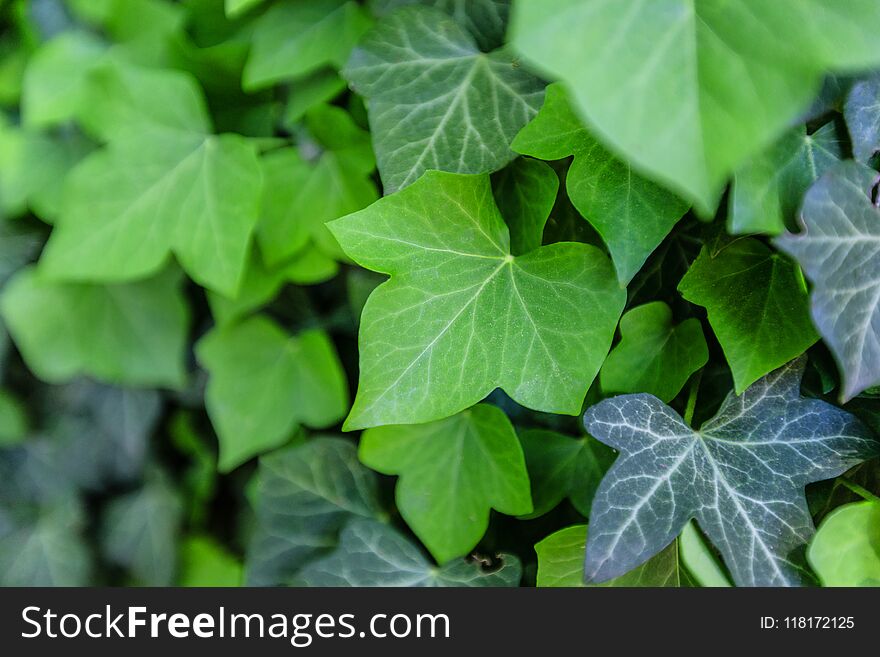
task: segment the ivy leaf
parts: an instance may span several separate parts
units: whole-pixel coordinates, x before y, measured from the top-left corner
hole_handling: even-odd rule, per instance
[[[846,505],[835,510],[823,521],[811,543],[807,555],[810,563],[825,587],[837,587],[880,586],[880,501],[870,500]]]
[[[421,425],[386,426],[370,429],[362,435],[359,452],[360,459],[365,465],[386,475],[399,475],[395,497],[401,516],[440,564],[466,554],[477,545],[488,527],[490,508],[508,515],[523,515],[532,511],[528,476],[521,447],[513,427],[505,414],[495,406],[480,404],[452,417]]]
[[[414,4],[421,4],[435,7],[447,13],[463,28],[473,36],[483,51],[489,51],[503,44],[509,14],[510,0],[369,0],[369,6],[375,15],[383,17],[402,6]]]
[[[538,69],[569,85],[581,113],[607,145],[645,174],[665,184],[693,202],[701,215],[712,216],[727,177],[774,139],[811,104],[827,71],[849,71],[867,69],[880,64],[880,44],[875,37],[880,25],[880,7],[872,0],[854,0],[843,4],[835,0],[736,0],[720,3],[709,0],[684,0],[619,2],[615,0],[561,0],[549,12],[544,0],[525,0],[516,4],[511,27],[513,45]]]
[[[210,372],[206,394],[206,406],[220,441],[219,471],[228,472],[257,454],[285,444],[300,422],[316,429],[333,425],[343,417],[348,406],[347,386],[343,370],[331,341],[322,331],[312,329],[292,338],[267,317],[255,316],[237,324],[216,329],[204,337],[196,347],[197,360]]]
[[[836,358],[843,380],[842,399],[847,400],[880,381],[880,257],[880,213],[871,200],[872,190],[879,179],[877,172],[863,165],[850,161],[842,162],[820,179],[806,194],[801,215],[802,233],[781,235],[775,243],[782,250],[796,258],[813,285],[811,300],[812,317],[815,325]]]
[[[264,189],[260,221],[257,227],[257,239],[267,265],[275,266],[298,253],[311,242],[329,257],[343,258],[339,245],[325,226],[326,222],[367,207],[378,198],[378,192],[370,176],[375,166],[368,133],[357,127],[345,111],[334,107],[320,107],[307,113],[307,122],[321,132],[322,144],[327,147],[314,163],[308,162],[293,148],[280,149],[263,156]]]
[[[584,584],[584,564],[585,546],[588,533],[586,525],[576,525],[555,532],[535,545],[535,550],[538,558],[537,587],[576,587],[593,586],[616,587],[677,587],[682,585],[683,576],[679,562],[677,540],[673,542],[646,562],[625,574],[601,584]]]
[[[112,67],[105,70],[119,84],[137,94],[129,105],[124,101],[95,104],[96,117],[115,116],[120,105],[129,106],[124,123],[104,122],[101,133],[112,139],[108,147],[87,157],[69,174],[63,208],[41,259],[40,268],[47,275],[57,279],[96,282],[119,282],[147,276],[161,269],[172,251],[192,279],[227,296],[235,296],[246,262],[250,237],[258,217],[262,181],[255,145],[239,135],[207,135],[208,118],[198,91],[186,74],[170,71],[133,73],[126,68]],[[159,102],[143,101],[153,94]]]
[[[263,0],[225,0],[224,6],[225,14],[230,18],[236,18],[244,14],[265,1]]]
[[[46,507],[32,523],[8,525],[0,512],[0,586],[36,587],[43,586],[84,586],[91,582],[92,566],[90,552],[82,533],[86,518],[84,510],[76,497],[69,497]]]
[[[515,156],[509,146],[516,133],[535,115],[543,99],[543,83],[521,69],[511,54],[501,49],[484,55],[472,37],[443,11],[423,6],[407,6],[391,14],[365,35],[353,53],[343,73],[355,90],[369,99],[368,110],[380,174],[387,194],[411,184],[426,170],[433,169],[462,173],[483,173],[500,169]]]
[[[532,429],[521,432],[519,436],[525,458],[531,486],[533,510],[527,517],[539,517],[555,507],[567,497],[578,512],[585,517],[589,517],[594,494],[603,476],[614,460],[614,452],[588,435],[575,439],[552,431],[541,429]]]
[[[600,372],[600,384],[605,393],[622,393],[647,392],[666,402],[671,401],[680,391],[691,375],[708,362],[708,350],[699,320],[692,318],[673,326],[671,309],[664,302],[653,302],[636,307],[624,314],[620,321],[621,340],[609,354]]]
[[[844,146],[838,135],[837,127],[832,121],[809,135],[803,126],[795,128],[785,134],[768,149],[752,159],[734,175],[728,210],[728,228],[732,234],[755,233],[779,234],[792,224],[807,188],[827,170],[843,157]]]
[[[760,380],[739,396],[730,393],[715,416],[695,431],[658,398],[646,394],[626,395],[605,400],[587,410],[584,421],[589,432],[621,453],[600,486],[594,501],[586,558],[586,574],[589,581],[602,581],[624,574],[670,543],[693,517],[721,553],[736,583],[741,586],[799,585],[805,581],[801,552],[815,531],[802,490],[807,483],[832,478],[880,452],[868,429],[857,418],[821,400],[802,398],[799,391],[806,358],[800,358]]]
[[[818,338],[810,318],[807,292],[797,266],[787,258],[775,253],[756,239],[740,239],[730,243],[714,254],[705,246],[677,287],[684,298],[707,309],[709,322],[721,345],[733,375],[736,393],[740,393],[753,382],[805,352]]]
[[[296,123],[300,121],[309,109],[329,102],[343,91],[347,85],[335,70],[328,68],[323,68],[303,78],[298,79],[290,84],[290,91],[285,105],[282,123],[287,129],[292,131]]]
[[[182,517],[182,503],[178,494],[163,477],[156,477],[140,489],[113,500],[105,510],[102,523],[101,547],[105,557],[112,563],[129,569],[139,584],[150,586],[169,586],[173,583],[177,566],[177,535]]]
[[[352,517],[375,518],[379,513],[376,476],[358,462],[355,446],[339,438],[320,437],[292,447],[274,451],[260,458],[256,508],[257,528],[247,553],[246,580],[251,586],[289,584],[296,573],[304,564],[334,547],[341,529]]]
[[[587,130],[571,108],[564,88],[558,83],[547,87],[545,102],[539,113],[514,139],[512,149],[522,154],[547,160],[554,160],[574,156],[566,178],[566,189],[573,204],[580,214],[592,224],[602,237],[610,252],[622,284],[628,283],[649,256],[687,210],[687,205],[671,193],[634,173],[629,166],[604,149]]]
[[[251,52],[243,72],[243,86],[251,91],[266,87],[282,80],[305,75],[327,65],[342,67],[354,45],[372,23],[366,13],[354,2],[347,0],[312,0],[308,2],[283,2],[274,5],[258,20],[254,28]]]
[[[459,560],[437,567],[430,563],[415,545],[391,527],[373,520],[354,520],[343,529],[338,548],[328,556],[308,564],[297,577],[296,584],[314,587],[482,587],[518,586],[521,577],[521,567],[515,556],[501,555],[502,565],[493,571],[484,571],[478,562]]]
[[[190,313],[180,291],[181,276],[172,268],[149,280],[114,286],[54,283],[46,280],[32,267],[22,270],[6,285],[0,297],[0,311],[12,337],[29,367],[37,376],[51,383],[61,383],[84,373],[109,383],[137,386],[182,387],[186,377],[184,362]]]
[[[537,249],[542,245],[544,228],[555,202],[559,185],[559,180],[554,170],[540,161],[524,158],[518,158],[492,177],[494,199],[506,221],[510,233],[511,251],[512,255],[521,255]]]
[[[25,438],[28,431],[28,420],[23,406],[14,396],[7,391],[0,389],[0,448],[10,445],[21,443]]]
[[[105,46],[95,37],[85,32],[66,32],[43,45],[32,55],[25,72],[22,91],[22,121],[25,126],[31,128],[48,127],[73,119],[84,105],[87,80],[90,72],[102,59],[105,53]]]
[[[475,404],[499,386],[518,403],[536,410],[574,415],[579,413],[584,396],[603,359],[625,299],[625,291],[619,287],[609,261],[597,248],[577,243],[557,243],[518,257],[510,256],[508,231],[492,198],[488,177],[429,172],[408,189],[378,201],[367,209],[328,224],[349,256],[366,268],[391,275],[391,280],[376,288],[366,303],[360,325],[360,387],[345,426],[346,430],[386,424],[419,423],[446,417]]]
[[[843,108],[844,115],[853,146],[853,155],[858,161],[867,162],[880,148],[880,77],[875,76],[855,83],[850,90]]]

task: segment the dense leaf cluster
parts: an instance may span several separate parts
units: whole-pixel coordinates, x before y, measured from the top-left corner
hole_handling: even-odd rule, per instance
[[[866,0],[0,0],[0,584],[554,586],[880,585],[880,302],[880,3]]]

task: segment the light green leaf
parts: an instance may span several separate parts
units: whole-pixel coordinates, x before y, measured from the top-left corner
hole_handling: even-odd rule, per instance
[[[880,501],[871,500],[846,505],[835,510],[824,519],[808,549],[808,560],[825,587],[880,586]]]
[[[206,536],[194,535],[184,541],[181,548],[181,558],[180,573],[177,585],[185,587],[234,587],[241,586],[242,582],[243,567],[241,562],[213,539]]]
[[[162,40],[179,32],[187,19],[185,8],[179,3],[162,0],[66,0],[67,3],[82,20],[102,29],[116,41],[129,42],[139,42],[143,45],[154,46]],[[157,51],[147,48],[143,52],[149,55]]]
[[[512,255],[522,255],[542,246],[544,228],[555,202],[559,184],[559,180],[554,170],[540,161],[524,158],[519,158],[493,176],[493,196],[510,230],[511,250]]]
[[[307,565],[295,580],[297,585],[324,587],[446,587],[517,586],[521,578],[521,567],[515,556],[500,555],[501,565],[494,570],[484,571],[478,562],[459,560],[437,567],[430,563],[415,545],[389,526],[373,520],[354,520],[345,527],[341,534],[339,546],[332,554]]]
[[[475,547],[486,531],[491,508],[508,515],[523,515],[532,512],[529,481],[522,450],[510,421],[499,408],[485,404],[480,404],[452,417],[427,424],[377,427],[363,432],[358,456],[365,465],[386,475],[399,475],[395,493],[397,506],[403,518],[440,564],[462,556]]]
[[[181,387],[186,377],[184,364],[189,320],[189,312],[180,290],[181,276],[170,269],[151,279],[123,285],[103,286],[80,284],[62,284],[46,281],[34,268],[25,268],[6,285],[0,298],[0,311],[12,337],[29,367],[37,376],[51,383],[59,383],[86,373],[106,382],[127,385]]]
[[[311,241],[327,256],[344,259],[339,245],[325,226],[326,222],[366,207],[379,197],[370,175],[375,167],[368,134],[356,126],[345,111],[334,107],[319,107],[306,114],[308,122],[325,148],[315,162],[308,162],[293,148],[278,149],[263,157],[264,186],[261,216],[257,229],[257,238],[266,263],[271,266],[281,263],[300,251]]]
[[[532,429],[521,432],[519,437],[524,453],[532,492],[533,512],[526,517],[537,517],[551,510],[567,497],[578,511],[587,518],[590,514],[593,496],[603,476],[614,459],[613,451],[589,436],[573,438],[551,431],[542,429]]]
[[[290,584],[295,575],[304,564],[335,547],[340,530],[352,517],[375,518],[379,515],[376,475],[358,463],[355,445],[343,439],[320,437],[261,457],[258,472],[256,503],[257,528],[249,548],[247,558],[247,583],[252,586]]]
[[[109,503],[102,518],[100,542],[103,554],[113,564],[127,568],[137,584],[149,586],[169,586],[173,583],[177,567],[177,536],[182,515],[182,504],[178,494],[163,477],[157,476],[140,489],[117,498]]]
[[[201,339],[196,348],[197,357],[210,376],[206,394],[206,406],[220,441],[219,471],[227,472],[256,455],[286,443],[300,423],[313,428],[325,428],[341,420],[348,406],[347,382],[332,343],[322,331],[312,329],[292,338],[266,317],[256,316],[237,324],[216,329]]]
[[[75,117],[84,102],[87,79],[92,68],[103,58],[105,47],[97,38],[87,32],[64,32],[44,45],[31,57],[26,69],[23,84],[21,105],[22,119],[25,126],[33,128],[45,127],[65,122]]]
[[[354,51],[343,73],[356,91],[369,99],[368,108],[379,168],[386,194],[411,184],[426,170],[435,169],[463,173],[483,173],[500,169],[515,156],[509,146],[515,135],[535,114],[543,98],[543,83],[521,69],[510,53],[500,50],[487,54],[480,52],[473,38],[448,15],[431,7],[407,6],[389,15],[364,37]]]
[[[826,170],[843,157],[845,147],[838,135],[837,127],[832,121],[809,135],[802,125],[787,132],[768,149],[753,158],[734,175],[728,210],[728,229],[732,234],[753,233],[778,234],[793,224],[805,192]]]
[[[357,3],[349,0],[311,0],[307,2],[283,2],[274,5],[257,21],[252,37],[252,49],[243,73],[243,84],[246,89],[253,90],[269,86],[282,80],[309,74],[322,67],[332,65],[338,68],[344,64],[352,48],[371,23],[370,18]]]
[[[512,144],[513,151],[547,160],[555,160],[574,155],[566,180],[566,190],[577,211],[592,224],[603,238],[615,264],[620,282],[626,285],[687,210],[687,205],[671,193],[634,173],[626,163],[616,158],[597,142],[573,111],[563,87],[558,83],[547,87],[545,102],[537,116],[519,132]]]
[[[310,109],[330,101],[342,92],[346,87],[346,83],[334,69],[324,68],[291,83],[288,97],[285,105],[282,122],[288,128],[292,128],[305,114]]]
[[[694,522],[690,521],[684,528],[679,538],[681,561],[695,581],[702,587],[731,587],[730,581],[708,546],[700,534]]]
[[[176,134],[169,132],[141,139],[136,136],[90,155],[70,173],[64,207],[40,261],[41,272],[55,279],[100,282],[119,282],[147,276],[161,269],[172,251],[186,271],[199,284],[232,297],[237,293],[249,251],[249,239],[257,220],[262,181],[254,145],[238,135],[208,136]]]
[[[678,557],[678,542],[674,541],[662,551],[643,564],[621,576],[600,584],[584,584],[584,560],[587,531],[587,525],[576,525],[558,531],[550,535],[535,545],[538,560],[537,587],[677,587],[685,585]]]
[[[609,354],[600,372],[600,381],[604,393],[624,393],[647,392],[666,402],[671,401],[679,392],[692,374],[708,362],[708,350],[699,320],[692,318],[673,326],[671,309],[664,302],[652,302],[635,308],[624,314],[620,321],[621,340]]]
[[[687,301],[706,307],[710,324],[721,345],[733,375],[736,392],[740,393],[752,383],[806,351],[819,338],[810,318],[808,297],[802,277],[796,265],[786,257],[776,253],[755,239],[740,239],[730,243],[714,254],[705,246],[680,283],[678,289]]]
[[[344,427],[351,429],[387,424],[418,423],[446,417],[478,402],[498,386],[519,403],[535,410],[576,415],[606,353],[625,298],[607,258],[595,247],[577,243],[559,243],[516,257],[510,255],[508,230],[492,198],[488,177],[429,172],[412,186],[365,209],[328,225],[350,257],[366,268],[391,275],[392,279],[375,289],[363,310],[360,328],[360,379],[357,397]]]
[[[715,0],[558,0],[550,11],[545,0],[522,0],[516,4],[511,26],[512,42],[526,60],[551,77],[563,80],[572,92],[581,113],[602,140],[638,170],[667,185],[695,203],[700,215],[712,216],[728,176],[781,134],[812,102],[827,71],[856,71],[880,65],[880,6],[872,0],[730,0],[722,3]]]

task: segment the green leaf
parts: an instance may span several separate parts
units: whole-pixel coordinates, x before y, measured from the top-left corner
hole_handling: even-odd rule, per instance
[[[160,131],[162,138],[169,138],[164,132],[183,133],[184,139],[190,133],[205,135],[211,132],[212,127],[202,90],[196,80],[187,73],[165,69],[152,69],[133,65],[116,58],[109,58],[92,68],[86,80],[83,106],[78,108],[77,117],[83,128],[98,140],[104,142],[123,141],[133,139],[140,141],[146,132],[152,134]]]
[[[377,477],[359,463],[354,445],[344,439],[321,437],[261,457],[259,465],[256,510],[256,530],[248,551],[246,581],[251,586],[290,584],[298,570],[309,561],[335,547],[342,527],[353,517],[378,518]]]
[[[811,297],[812,318],[818,330],[834,355],[843,378],[842,399],[847,400],[880,381],[880,260],[877,256],[880,245],[880,213],[871,200],[878,177],[877,171],[848,160],[839,164],[816,183],[807,193],[801,214],[802,232],[796,235],[786,234],[776,239],[776,245],[797,260],[814,286]]]
[[[103,554],[111,563],[129,569],[135,583],[148,586],[169,586],[173,583],[177,567],[177,536],[182,515],[182,503],[178,494],[163,477],[155,477],[140,489],[114,499],[106,508],[103,515],[100,541]]]
[[[466,554],[475,547],[488,528],[490,508],[508,515],[523,515],[532,511],[529,482],[522,450],[513,427],[502,410],[490,405],[480,404],[452,417],[427,424],[377,427],[363,433],[358,454],[365,465],[386,475],[400,475],[395,492],[398,510],[403,518],[440,564]]]
[[[354,520],[343,529],[338,549],[328,556],[308,564],[295,580],[297,585],[327,587],[482,587],[518,586],[521,577],[521,567],[515,556],[501,555],[501,565],[494,570],[484,571],[478,562],[459,560],[437,567],[430,563],[415,545],[391,527],[373,520]]]
[[[580,112],[606,144],[636,168],[693,201],[701,215],[710,217],[714,212],[727,177],[778,136],[811,104],[827,71],[858,71],[880,65],[880,6],[872,0],[776,0],[731,0],[723,3],[712,0],[633,0],[559,0],[549,12],[545,0],[524,0],[516,4],[511,26],[512,42],[526,60],[551,77],[563,80],[573,93]]]
[[[843,156],[845,147],[838,135],[837,127],[832,121],[810,134],[801,126],[786,133],[769,148],[752,159],[734,175],[728,210],[728,229],[732,234],[755,233],[778,234],[793,224],[804,195],[811,184]]]
[[[51,383],[58,383],[86,374],[110,383],[138,386],[182,387],[186,376],[184,362],[189,320],[189,312],[180,290],[181,276],[171,268],[151,279],[123,285],[107,286],[47,282],[34,268],[26,268],[18,273],[5,287],[0,298],[0,311],[12,337],[29,367],[37,376]]]
[[[509,12],[510,0],[369,0],[369,6],[375,15],[383,17],[400,7],[407,5],[420,4],[436,7],[450,15],[459,25],[470,33],[483,51],[489,51],[503,44]]]
[[[305,75],[325,66],[332,65],[338,68],[344,64],[352,48],[372,22],[356,2],[345,0],[312,0],[308,2],[284,2],[273,5],[258,21],[251,38],[252,49],[243,73],[243,86],[250,91],[262,88],[283,80]]]
[[[695,581],[702,587],[731,587],[730,582],[723,570],[716,560],[715,556],[700,534],[693,521],[690,521],[684,528],[679,538],[681,561]]]
[[[574,156],[566,178],[566,190],[574,206],[596,229],[605,241],[617,269],[621,283],[626,284],[687,210],[687,205],[671,193],[634,173],[627,164],[616,158],[603,148],[583,125],[572,109],[564,89],[559,83],[547,87],[545,102],[537,116],[519,132],[512,144],[513,151],[549,161]]]
[[[0,125],[0,209],[7,216],[22,215],[28,208],[45,221],[51,223],[59,214],[63,193],[63,185],[68,172],[93,148],[87,140],[75,134],[62,136],[56,136],[26,129],[11,128]]]
[[[375,289],[363,310],[360,329],[360,380],[357,396],[344,428],[353,429],[386,424],[417,423],[446,417],[478,402],[498,386],[528,409],[577,415],[588,388],[604,358],[625,299],[607,259],[597,248],[577,243],[558,243],[515,258],[509,252],[509,232],[492,199],[488,177],[429,172],[418,183],[363,210],[328,225],[350,257],[366,268],[391,275],[392,279]]]
[[[0,519],[0,585],[24,587],[57,586],[85,586],[91,582],[92,568],[92,558],[82,533],[85,522],[85,513],[78,499],[71,497],[45,508],[32,523],[9,527]]]
[[[0,389],[0,447],[6,446],[22,442],[28,430],[28,420],[22,405],[13,395],[4,390]]]
[[[803,357],[760,380],[739,396],[730,393],[716,415],[695,432],[670,407],[648,394],[626,395],[605,400],[587,410],[584,421],[589,433],[621,453],[603,480],[594,498],[586,557],[586,571],[589,581],[606,581],[631,570],[670,543],[692,517],[722,554],[735,582],[741,586],[770,586],[797,585],[806,582],[802,552],[815,530],[804,497],[805,484],[837,476],[860,462],[880,453],[880,445],[857,418],[823,401],[800,397],[800,384],[806,361]]]
[[[180,574],[177,585],[185,587],[232,587],[241,586],[243,569],[241,562],[213,539],[206,536],[194,535],[184,541],[181,548],[181,557]]]
[[[317,71],[306,77],[298,79],[291,83],[288,97],[285,105],[282,122],[289,130],[301,119],[309,109],[328,102],[340,94],[346,87],[346,83],[334,69],[325,68]]]
[[[524,158],[518,158],[492,177],[494,199],[509,228],[512,255],[521,255],[537,249],[542,245],[544,228],[555,202],[559,184],[559,180],[554,170],[540,161]]]
[[[730,243],[715,254],[705,246],[677,287],[684,298],[707,309],[709,322],[723,349],[734,378],[736,392],[740,393],[752,383],[806,351],[818,338],[810,318],[807,293],[797,266],[787,258],[775,253],[756,239],[740,239]]]
[[[880,148],[880,77],[875,76],[855,83],[850,90],[845,102],[843,110],[846,122],[853,147],[853,155],[858,161],[867,162]]]
[[[307,246],[289,261],[274,267],[266,267],[260,254],[254,252],[249,261],[237,297],[231,299],[211,291],[207,294],[213,317],[218,324],[226,324],[249,314],[274,299],[283,286],[288,283],[307,285],[323,282],[335,276],[339,269],[336,262],[312,246]]]
[[[257,227],[257,240],[266,263],[272,267],[297,254],[311,242],[329,257],[343,258],[340,247],[325,226],[326,222],[367,207],[378,198],[377,189],[370,177],[374,164],[368,134],[355,126],[349,115],[339,108],[319,108],[308,113],[312,123],[322,122],[335,133],[338,149],[326,149],[314,163],[305,161],[294,148],[279,149],[263,157],[264,188],[260,221]]]
[[[355,91],[367,97],[370,122],[379,168],[386,194],[411,184],[428,169],[465,173],[483,173],[500,169],[514,157],[509,145],[516,134],[535,114],[543,98],[543,83],[521,69],[513,56],[504,50],[483,54],[472,37],[444,12],[429,7],[409,6],[392,13],[365,36],[354,51],[343,73]]]
[[[593,497],[603,476],[614,459],[613,451],[587,435],[576,439],[543,429],[531,429],[521,432],[519,437],[525,457],[532,492],[533,510],[527,517],[539,517],[555,507],[567,497],[579,512],[587,518],[590,514]]]
[[[135,137],[125,142],[117,142],[85,159],[70,175],[64,209],[40,261],[41,272],[56,279],[101,282],[119,282],[147,276],[162,268],[172,250],[187,273],[198,283],[231,297],[236,294],[248,256],[248,241],[257,219],[261,180],[256,151],[248,141],[235,135],[175,137],[168,133],[167,138],[143,141]]]
[[[708,350],[699,320],[692,318],[673,326],[671,309],[664,302],[653,302],[636,307],[624,314],[620,321],[621,340],[609,354],[600,372],[601,387],[604,393],[624,393],[647,392],[666,402],[671,401],[680,391],[691,375],[708,362]]]
[[[21,105],[23,124],[31,128],[47,127],[71,120],[78,114],[85,100],[87,78],[91,71],[103,58],[105,47],[97,38],[85,32],[64,32],[41,47],[31,58],[26,69],[23,84]]]
[[[331,341],[321,330],[309,330],[292,338],[267,317],[255,316],[240,323],[216,329],[201,339],[196,348],[197,359],[210,374],[206,395],[206,406],[220,441],[219,471],[226,473],[256,455],[284,444],[301,423],[313,428],[325,428],[341,420],[348,406],[347,385],[342,367]]]
[[[84,21],[102,29],[117,41],[139,43],[146,46],[144,55],[155,57],[156,51],[150,47],[181,31],[187,16],[184,7],[177,3],[164,0],[65,0],[71,9]]]
[[[669,546],[643,564],[621,576],[600,584],[585,584],[584,579],[584,555],[588,531],[586,525],[576,525],[558,531],[550,535],[535,545],[538,560],[537,587],[578,587],[591,586],[614,587],[681,587],[683,575],[680,571],[677,541],[673,541]]]
[[[880,586],[880,502],[871,500],[849,504],[835,510],[822,522],[808,550],[808,560],[824,586],[835,587]]]

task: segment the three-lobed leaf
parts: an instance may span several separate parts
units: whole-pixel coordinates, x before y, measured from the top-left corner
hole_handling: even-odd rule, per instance
[[[328,224],[347,254],[363,267],[392,276],[372,293],[363,310],[359,333],[360,377],[357,395],[345,427],[351,429],[388,424],[418,423],[447,417],[478,402],[499,386],[519,403],[532,409],[574,415],[580,412],[582,401],[605,356],[625,298],[607,258],[597,248],[579,243],[557,243],[518,257],[511,256],[509,232],[493,200],[488,177],[430,172],[409,188],[380,200],[367,209]]]
[[[671,408],[647,394],[626,395],[605,400],[587,410],[584,421],[589,432],[621,453],[599,487],[593,505],[585,566],[588,581],[605,581],[631,570],[670,543],[692,517],[720,551],[736,583],[742,586],[795,586],[808,581],[802,552],[815,531],[804,497],[805,484],[834,477],[880,452],[880,445],[857,418],[823,401],[800,397],[800,383],[806,361],[802,357],[765,377],[738,396],[730,393],[716,415],[695,432]]]
[[[399,476],[395,494],[397,506],[403,518],[440,564],[468,553],[480,540],[488,527],[490,508],[508,515],[524,515],[532,511],[528,476],[522,450],[512,425],[503,412],[494,406],[479,404],[452,417],[421,425],[386,426],[369,429],[362,436],[359,451],[360,460],[370,468],[384,474]]]

